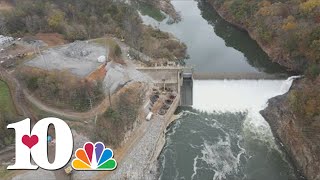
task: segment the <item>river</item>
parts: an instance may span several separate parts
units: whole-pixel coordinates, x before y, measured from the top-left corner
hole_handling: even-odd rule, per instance
[[[159,179],[167,180],[172,179],[193,179],[236,180],[240,179],[251,180],[277,180],[298,179],[292,166],[287,159],[285,153],[281,151],[274,138],[268,124],[258,112],[266,107],[268,99],[285,93],[290,89],[293,78],[286,80],[194,80],[193,106],[189,108],[180,108],[177,112],[177,120],[168,128],[166,136],[166,144],[159,158]],[[275,74],[285,72],[283,68],[272,62],[253,40],[249,37],[247,33],[236,28],[220,18],[210,5],[202,1],[197,2],[192,0],[176,1],[172,2],[177,11],[181,13],[182,21],[174,24],[167,24],[167,19],[158,22],[151,17],[143,13],[142,18],[144,23],[152,25],[171,33],[187,45],[190,58],[186,63],[195,67],[195,72],[250,73],[268,73]]]

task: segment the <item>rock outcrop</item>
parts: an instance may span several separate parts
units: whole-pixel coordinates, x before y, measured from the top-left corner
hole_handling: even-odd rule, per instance
[[[305,80],[297,80],[293,85],[291,89],[287,94],[280,96],[274,98],[269,100],[269,106],[265,110],[261,111],[262,116],[267,120],[271,127],[273,133],[276,137],[283,145],[283,146],[288,153],[297,168],[301,170],[306,177],[311,180],[320,180],[320,121],[312,117],[312,123],[305,117],[299,116],[292,108],[290,97],[293,91],[297,91],[304,92],[304,88],[306,88]],[[298,108],[304,108],[303,106]],[[308,123],[305,121],[309,121]]]

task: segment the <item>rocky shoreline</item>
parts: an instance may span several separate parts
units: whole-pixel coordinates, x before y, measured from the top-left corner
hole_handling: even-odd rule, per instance
[[[160,116],[156,115],[152,120],[147,122],[147,126],[144,135],[140,139],[138,143],[134,145],[131,150],[126,156],[124,160],[118,167],[116,171],[106,178],[108,179],[133,179],[137,180],[142,179],[152,180],[159,176],[158,167],[158,158],[162,150],[165,145],[165,133],[168,126],[175,120],[174,113],[179,104],[180,99],[178,95],[165,116]]]
[[[214,2],[209,1],[208,3],[210,4],[219,15],[221,17],[226,21],[240,29],[247,32],[251,39],[255,40],[260,47],[272,60],[272,61],[277,63],[284,67],[288,68],[288,70],[293,71],[299,71],[299,67],[297,64],[291,63],[290,59],[288,54],[283,54],[275,47],[277,46],[267,46],[258,38],[257,34],[258,33],[253,30],[246,28],[244,24],[237,23],[235,19],[230,16],[228,11],[222,8],[218,8],[215,4]]]
[[[292,111],[290,107],[290,92],[287,94],[273,98],[269,100],[269,106],[265,110],[261,111],[262,116],[265,118],[270,125],[274,135],[283,145],[282,148],[288,153],[290,158],[293,162],[297,169],[300,169],[307,179],[314,180],[320,179],[320,162],[319,143],[316,137],[311,139],[310,134],[316,136],[317,130],[312,128],[313,127],[302,125],[305,120],[298,117]],[[291,91],[299,91],[305,86],[304,79],[294,81]]]
[[[304,85],[303,80],[297,80],[287,94],[270,99],[267,108],[261,112],[262,115],[270,125],[272,131],[280,146],[287,154],[290,161],[292,161],[297,173],[298,179],[304,179],[303,175],[310,180],[316,180],[320,179],[320,155],[318,143],[305,135],[302,128],[298,122],[304,119],[298,119],[289,107],[290,107],[288,94],[293,90],[301,88]],[[246,29],[244,25],[236,23],[228,14],[228,12],[222,8],[217,8],[213,2],[209,2],[216,11],[223,19],[248,33],[251,38],[255,40],[262,49],[275,62],[292,70],[298,70],[298,66],[293,65],[288,56],[279,55],[275,49],[265,46],[257,37],[255,32],[249,29]],[[278,61],[278,59],[283,59],[286,61]]]

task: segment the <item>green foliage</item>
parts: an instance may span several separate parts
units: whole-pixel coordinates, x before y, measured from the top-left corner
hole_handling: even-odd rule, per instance
[[[300,7],[304,13],[311,13],[316,7],[320,7],[320,1],[318,0],[308,0],[304,2],[300,5]]]
[[[27,84],[27,88],[31,90],[32,91],[37,90],[35,89],[39,88],[38,83],[38,77],[32,77],[26,80],[29,81],[25,84]]]
[[[65,15],[62,11],[58,10],[54,10],[50,16],[49,16],[47,20],[48,22],[49,27],[54,30],[57,30],[62,24],[64,20]]]
[[[10,115],[6,112],[2,110],[0,112],[0,148],[2,148],[8,145],[10,145],[14,143],[14,130],[11,130],[7,129],[7,125],[16,121],[17,121],[18,116],[14,116]]]
[[[120,47],[117,43],[114,48],[114,52],[117,57],[121,57],[122,53],[122,52]]]
[[[290,52],[291,53],[297,50],[299,45],[298,43],[298,39],[296,35],[295,37],[295,34],[291,34],[293,33],[289,34],[287,37],[287,40],[285,41],[283,41],[284,48]]]
[[[116,41],[115,41],[111,39],[108,40],[109,50],[109,59],[115,61],[119,63],[123,63],[122,58],[122,52],[121,48]]]
[[[252,16],[255,11],[257,11],[257,5],[256,1],[249,1],[249,4],[247,0],[235,0],[237,1],[233,1],[230,7],[230,10],[233,15],[234,15],[237,20],[246,20]]]
[[[15,116],[16,114],[16,110],[13,103],[9,89],[9,88],[5,82],[1,81],[0,82],[0,109],[3,114],[6,114],[10,116]]]
[[[316,116],[320,115],[320,92],[317,86],[311,86],[313,85],[315,81],[307,80],[310,81],[306,83],[309,84],[298,90],[294,90],[290,91],[288,100],[291,108],[295,115],[299,117],[305,119],[305,124],[312,122],[312,119]]]
[[[320,40],[320,27],[315,27],[317,28],[314,28],[309,37],[309,45],[311,46],[313,42],[313,41]]]
[[[158,9],[157,9],[152,5],[150,5],[146,3],[138,3],[138,8],[140,11],[142,15],[146,15],[151,17],[156,20],[160,22],[166,18],[166,16]]]
[[[109,107],[105,113],[104,112],[104,117],[112,120],[113,121],[118,121],[116,120],[120,117],[119,113],[112,109],[112,107],[110,107],[110,109]]]
[[[20,0],[16,0],[14,7],[11,11],[4,14],[4,25],[9,35],[22,37],[27,34],[35,34],[39,32],[57,32],[64,35],[65,39],[69,41],[91,39],[104,36],[106,34],[112,34],[122,39],[131,47],[152,57],[154,51],[162,48],[158,40],[163,41],[169,37],[168,33],[163,33],[159,31],[154,31],[148,32],[151,28],[144,26],[135,6],[130,6],[122,1],[104,0]],[[152,12],[161,12],[155,14],[159,19],[162,15],[161,11],[157,11],[153,2],[148,0],[148,7],[144,7]],[[116,47],[114,53],[110,57],[122,64],[123,62],[120,57],[121,53],[120,48]],[[183,53],[184,46],[179,47]],[[171,57],[176,56],[177,52],[175,55],[169,53]],[[150,42],[145,43],[146,39]],[[182,54],[182,60],[185,54]],[[165,58],[165,55],[160,58]]]
[[[319,76],[320,72],[320,69],[318,65],[314,64],[310,65],[307,69],[305,73],[308,78],[313,79],[314,79]]]
[[[0,81],[0,148],[3,148],[4,146],[12,144],[14,139],[14,131],[10,130],[7,129],[7,125],[16,121],[18,116],[12,100],[10,92],[8,87],[6,83],[2,81]]]
[[[305,36],[303,38],[302,35],[299,39],[298,43],[302,45],[304,47],[304,51],[301,51],[301,53],[305,55],[309,60],[309,65],[316,64],[314,63],[318,64],[320,61],[320,27],[316,27],[312,28],[311,26],[309,33],[302,34]]]
[[[27,33],[50,32],[54,31],[64,34],[68,40],[78,40],[92,38],[104,35],[106,33],[115,33],[116,29],[122,26],[125,17],[133,17],[138,16],[137,11],[127,11],[130,7],[124,3],[119,2],[115,2],[111,0],[58,0],[54,1],[50,0],[15,0],[15,6],[11,11],[4,13],[5,20],[6,24],[5,25],[10,35],[17,36],[22,36]],[[122,32],[123,35],[129,32]]]
[[[320,28],[319,24],[320,20],[320,0],[314,0],[293,1],[289,0],[224,0],[222,4],[214,0],[209,0],[227,19],[232,21],[251,32],[260,43],[264,45],[273,56],[278,58],[278,62],[292,68],[297,71],[302,71],[312,64],[320,64]]]
[[[84,26],[82,25],[78,25],[72,24],[74,25],[65,25],[65,31],[63,33],[66,39],[70,41],[81,40],[85,40],[88,36],[87,32],[86,31]]]
[[[261,38],[262,41],[267,43],[271,42],[272,38],[272,32],[270,32],[270,31],[265,24],[261,23],[258,23],[257,30],[258,33],[260,38]]]

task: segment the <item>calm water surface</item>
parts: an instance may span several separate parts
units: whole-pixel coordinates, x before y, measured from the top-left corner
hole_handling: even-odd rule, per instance
[[[202,1],[198,2],[191,0],[177,0],[172,2],[178,12],[180,12],[182,17],[182,21],[176,24],[167,25],[167,19],[159,22],[148,16],[142,16],[145,23],[159,28],[164,31],[172,33],[179,39],[187,45],[190,58],[187,63],[195,66],[195,70],[199,72],[235,72],[239,73],[248,72],[264,72],[271,73],[284,72],[284,69],[277,64],[271,62],[267,55],[260,48],[255,41],[250,38],[247,33],[236,28],[222,19],[213,9],[210,5]]]

